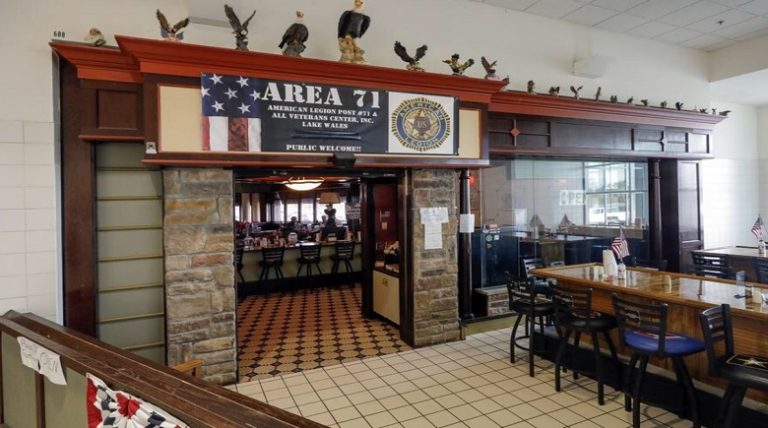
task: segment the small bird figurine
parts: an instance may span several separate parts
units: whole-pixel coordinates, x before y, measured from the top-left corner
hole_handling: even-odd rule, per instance
[[[248,26],[252,18],[253,18],[257,10],[254,10],[247,20],[241,23],[233,9],[233,8],[226,4],[224,6],[225,13],[236,37],[236,49],[241,50],[248,51]]]
[[[725,110],[723,111],[722,111],[718,114],[721,116],[727,117],[731,111],[732,110]]]
[[[99,29],[94,27],[90,29],[88,35],[83,39],[89,43],[93,46],[98,47],[102,46],[106,44],[105,38],[102,33]]]
[[[419,61],[425,56],[428,46],[424,45],[416,49],[416,54],[412,57],[407,53],[407,49],[397,40],[394,45],[394,51],[402,60],[408,64],[406,68],[411,71],[415,71],[424,72],[425,70],[420,66]]]
[[[628,98],[626,103],[629,104],[633,104],[634,98],[635,97],[631,97],[629,98]]]
[[[648,106],[649,103],[647,99],[642,99],[640,100],[642,105],[644,106]]]
[[[616,95],[612,95],[611,97],[610,95],[610,102],[613,103],[618,103],[618,97]]]
[[[718,114],[717,113],[717,109],[716,108],[712,108],[711,110],[711,114],[714,115]]]
[[[660,103],[660,107],[663,108],[667,108],[668,102],[665,100]]]
[[[509,77],[501,78],[496,74],[496,69],[495,67],[498,61],[490,61],[483,56],[481,58],[481,63],[484,68],[486,72],[485,79],[490,80],[498,81],[502,81],[509,84]]]
[[[167,19],[161,11],[157,8],[156,15],[161,27],[161,35],[164,39],[172,41],[179,41],[183,40],[183,32],[185,27],[190,24],[190,19],[188,17],[180,21],[173,26],[170,25]]]
[[[306,47],[305,42],[308,40],[309,34],[308,28],[304,25],[303,21],[304,13],[301,11],[296,11],[296,21],[288,27],[284,34],[278,47],[283,49],[283,54],[287,56],[295,56],[300,57]]]
[[[706,108],[701,108],[697,110],[700,112],[698,113],[707,113],[708,111],[708,109]]]
[[[602,87],[600,86],[599,86],[596,92],[595,99],[595,101],[599,101],[601,96]]]
[[[676,101],[675,106],[677,110],[682,110],[684,105],[684,103],[682,102],[677,102]]]
[[[364,55],[365,51],[358,46],[358,41],[366,32],[370,25],[370,17],[361,12],[364,4],[364,0],[355,0],[353,9],[345,11],[340,17],[338,25],[338,33],[339,47],[342,54],[340,62],[365,63]]]
[[[560,88],[559,86],[555,87],[556,86],[551,86],[549,90],[549,95],[554,96],[558,96],[559,94]]]
[[[575,86],[571,85],[570,88],[571,92],[574,94],[574,98],[578,100],[580,97],[579,93],[583,86],[579,86],[577,89]]]
[[[453,75],[461,75],[470,67],[474,64],[474,60],[471,58],[467,60],[467,61],[463,63],[459,63],[460,54],[453,54],[450,59],[443,60],[444,63],[448,64],[452,71],[453,71]]]
[[[527,83],[527,92],[533,94],[535,90],[535,83],[533,80],[529,80]]]

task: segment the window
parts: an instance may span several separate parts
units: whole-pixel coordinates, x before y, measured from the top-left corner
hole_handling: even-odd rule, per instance
[[[285,221],[290,221],[292,217],[299,218],[299,199],[291,199],[287,201],[286,206],[286,210]]]
[[[588,224],[597,225],[624,225],[633,224],[639,220],[641,224],[647,224],[647,165],[643,163],[623,162],[585,162],[584,167],[584,175],[586,194],[585,216]]]
[[[314,208],[315,202],[313,198],[303,198],[301,201],[301,212],[300,221],[303,223],[313,223],[315,220],[315,213]]]

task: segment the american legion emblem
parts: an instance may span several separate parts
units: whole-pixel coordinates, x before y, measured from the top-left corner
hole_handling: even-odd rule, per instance
[[[391,129],[392,133],[403,147],[420,152],[433,150],[441,146],[451,135],[451,117],[440,103],[423,97],[403,101],[391,114]]]

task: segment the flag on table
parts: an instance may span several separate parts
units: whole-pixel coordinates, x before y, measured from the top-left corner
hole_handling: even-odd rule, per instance
[[[253,152],[261,151],[261,113],[258,102],[260,95],[256,87],[256,79],[223,75],[203,73],[201,79],[202,116],[203,136],[203,150],[210,151],[230,151]]]
[[[163,410],[122,391],[113,391],[100,379],[90,374],[86,374],[87,382],[86,392],[88,428],[189,428],[189,426],[169,415]]]
[[[614,239],[612,243],[612,249],[615,254],[620,261],[626,257],[630,255],[627,241],[624,232],[623,228],[620,228],[620,232],[619,236]]]
[[[761,216],[758,216],[757,220],[756,220],[751,229],[751,232],[755,235],[758,240],[762,241],[763,239],[763,222]]]

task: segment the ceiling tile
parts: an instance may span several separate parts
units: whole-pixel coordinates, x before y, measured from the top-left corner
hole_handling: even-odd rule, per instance
[[[679,28],[663,34],[655,38],[657,40],[669,43],[676,44],[680,44],[686,41],[690,40],[694,38],[702,35],[701,33],[683,28]]]
[[[709,17],[701,21],[688,25],[687,28],[706,33],[714,32],[747,21],[748,21],[756,16],[736,9],[732,9],[723,13]]]
[[[708,52],[714,51],[734,44],[737,42],[729,39],[725,39],[727,40],[721,42],[709,45],[704,48],[703,49]]]
[[[654,21],[652,21],[637,27],[627,32],[640,37],[652,38],[676,29],[677,27],[663,23]]]
[[[570,22],[588,26],[592,26],[618,14],[617,12],[612,10],[602,8],[590,5],[585,5],[585,6],[565,16],[563,19]]]
[[[727,39],[720,37],[705,34],[682,43],[682,45],[687,47],[699,49],[707,49],[707,47],[721,43],[727,41]]]
[[[701,1],[671,13],[660,18],[661,21],[668,24],[680,26],[686,26],[710,17],[727,11],[729,9],[722,5],[708,1]]]
[[[751,0],[711,0],[713,1],[720,4],[731,7],[737,7],[750,2]]]
[[[537,0],[485,0],[485,3],[492,5],[514,10],[522,11],[534,4]]]
[[[552,18],[560,18],[578,9],[583,6],[583,4],[572,0],[540,0],[526,10],[527,12]]]
[[[739,36],[734,37],[734,40],[741,41],[748,40],[756,37],[763,36],[768,33],[768,29],[762,29],[756,31]]]
[[[657,19],[663,16],[692,4],[696,2],[696,0],[650,0],[648,1],[628,10],[627,13],[649,19]]]
[[[768,1],[764,0],[754,0],[741,6],[740,9],[747,12],[752,13],[759,15],[768,15]]]
[[[626,32],[647,22],[647,20],[643,18],[626,14],[620,14],[598,24],[597,27],[608,30],[618,32]]]
[[[714,35],[731,39],[734,39],[741,36],[752,33],[756,31],[768,29],[768,18],[756,17],[749,20],[738,23],[718,30],[711,33]]]
[[[642,3],[647,0],[594,0],[592,3],[593,5],[613,10],[620,11],[625,11]]]

